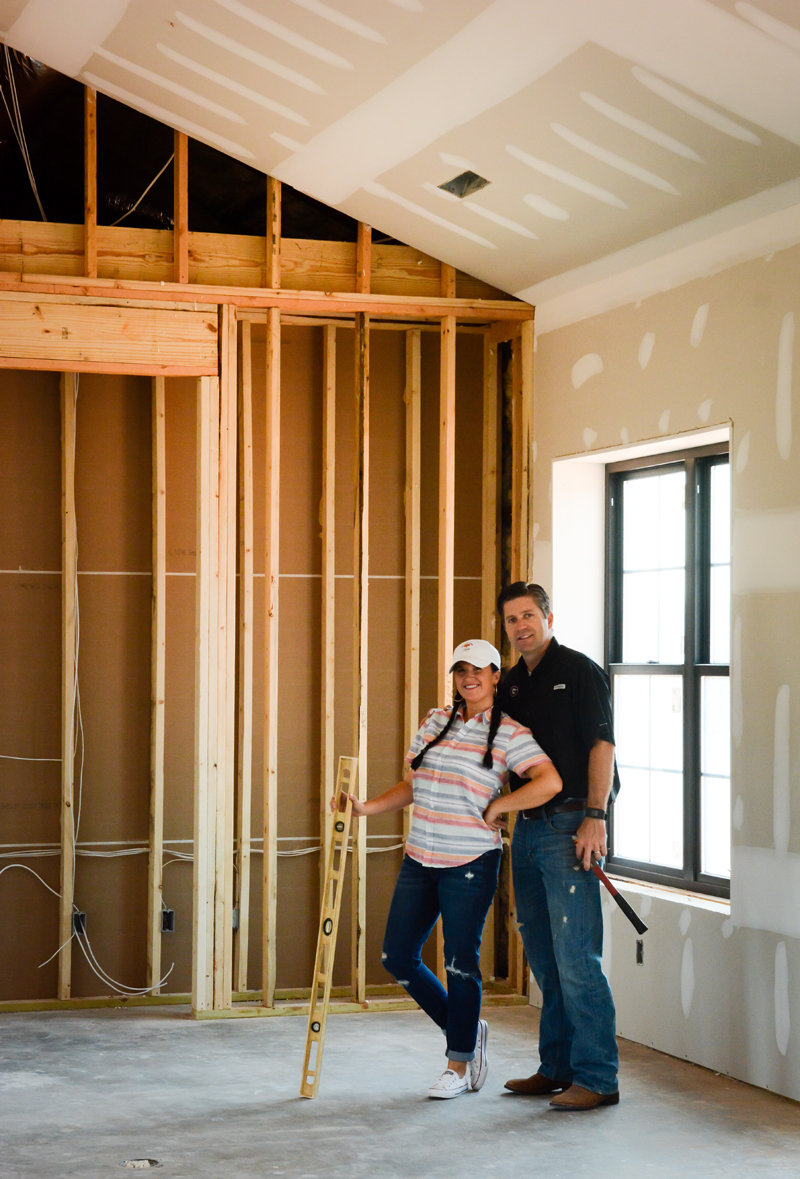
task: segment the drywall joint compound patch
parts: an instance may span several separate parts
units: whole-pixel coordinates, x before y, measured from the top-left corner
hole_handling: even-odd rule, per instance
[[[603,371],[603,361],[599,354],[594,353],[590,353],[581,357],[573,366],[571,372],[571,377],[574,388],[578,389],[588,380],[592,377],[597,375]]]

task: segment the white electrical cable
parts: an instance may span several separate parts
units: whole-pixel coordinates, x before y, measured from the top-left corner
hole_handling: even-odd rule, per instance
[[[12,868],[19,868],[30,873],[34,876],[55,896],[60,900],[61,894],[51,887],[41,876],[28,866],[23,864],[9,864],[0,870],[0,875]]]
[[[174,151],[165,164],[148,185],[133,205],[115,221],[111,223],[111,227],[117,226],[137,209],[146,195],[152,188],[167,168],[174,158]]]
[[[9,108],[4,89],[0,87],[5,108],[14,134],[21,152],[30,184],[43,221],[48,222],[40,199],[33,171],[23,126],[15,80],[11,64],[11,58],[8,44],[4,44],[5,56],[13,113]]]
[[[4,755],[0,754],[0,759],[5,760],[13,760],[29,762],[55,762],[60,763],[62,759],[60,758],[37,758],[8,755]]]

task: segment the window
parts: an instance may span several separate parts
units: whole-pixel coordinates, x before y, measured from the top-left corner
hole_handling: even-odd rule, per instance
[[[730,873],[730,469],[726,446],[715,446],[618,463],[607,466],[607,660],[614,702],[617,757],[622,789],[612,811],[610,865],[625,875],[727,896]]]

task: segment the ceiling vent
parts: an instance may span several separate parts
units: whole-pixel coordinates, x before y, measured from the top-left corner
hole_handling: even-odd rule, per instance
[[[461,199],[488,186],[491,182],[472,171],[468,170],[439,186],[439,188]]]

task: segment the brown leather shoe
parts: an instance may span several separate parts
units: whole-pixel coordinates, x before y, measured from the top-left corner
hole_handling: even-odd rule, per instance
[[[505,1083],[505,1088],[516,1094],[542,1096],[568,1089],[572,1082],[568,1081],[560,1082],[547,1077],[538,1072],[527,1078],[513,1079]]]
[[[619,1091],[608,1094],[601,1094],[590,1091],[578,1085],[573,1084],[566,1090],[551,1100],[550,1105],[554,1108],[562,1110],[587,1110],[606,1105],[615,1105],[619,1103]]]

